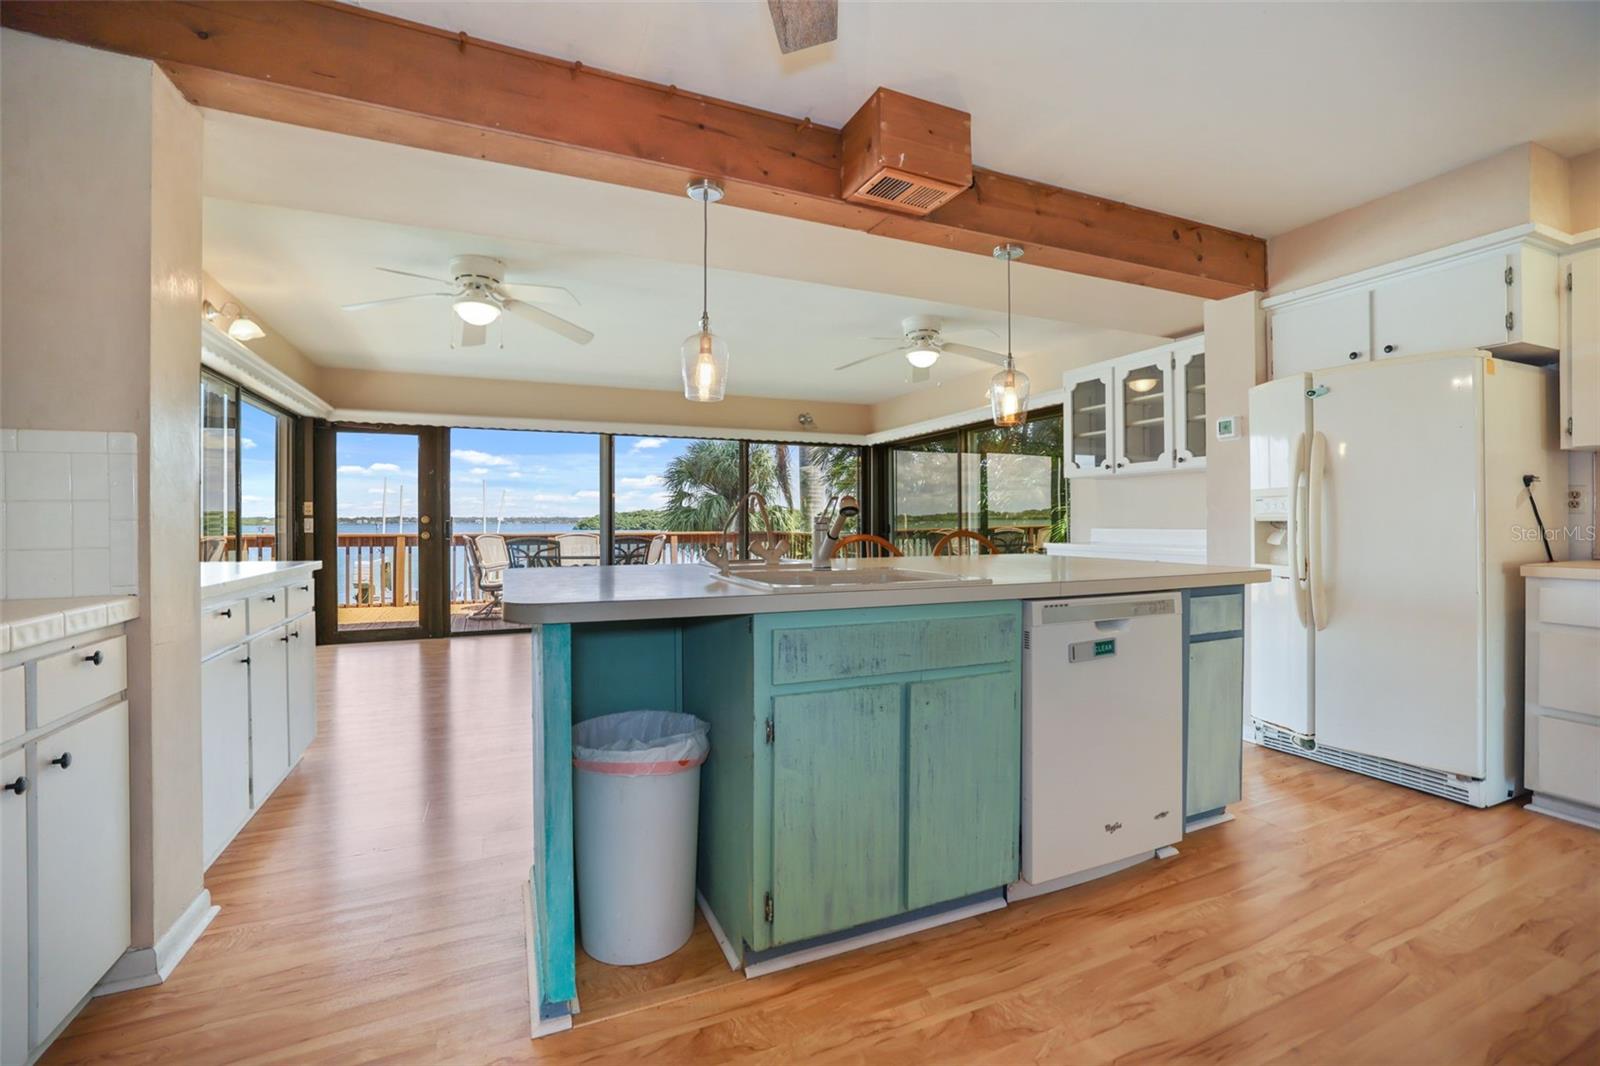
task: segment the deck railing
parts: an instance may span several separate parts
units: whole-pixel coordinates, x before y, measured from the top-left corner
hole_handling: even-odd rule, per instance
[[[339,607],[409,606],[418,603],[418,533],[338,533],[336,538],[336,557],[328,563],[334,571]],[[616,538],[664,536],[660,563],[686,563],[702,560],[708,548],[724,539],[721,531],[618,531]],[[472,533],[458,532],[451,539],[451,601],[457,604],[479,604],[490,598],[479,586],[477,570],[472,566],[469,543]],[[564,538],[564,565],[595,565],[598,561],[598,533],[504,533],[509,545],[524,541]],[[936,541],[949,529],[895,529],[894,542],[909,556],[929,556]],[[239,540],[244,560],[269,561],[276,557],[277,536],[270,533],[246,533]],[[790,558],[809,558],[812,538],[810,532],[779,532]],[[1031,550],[1040,550],[1049,527],[1027,528]],[[202,538],[202,548],[211,547],[220,555],[224,537]]]

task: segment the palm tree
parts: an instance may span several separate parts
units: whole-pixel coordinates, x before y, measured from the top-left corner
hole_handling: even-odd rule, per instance
[[[732,440],[698,440],[690,443],[683,453],[669,463],[664,474],[664,485],[668,498],[662,513],[664,528],[675,531],[710,531],[722,529],[731,511],[738,506],[742,491],[740,481],[740,442]],[[751,447],[749,459],[749,488],[770,499],[779,483],[778,462],[771,447]],[[773,508],[773,524],[779,528],[789,528],[782,516],[783,508]]]

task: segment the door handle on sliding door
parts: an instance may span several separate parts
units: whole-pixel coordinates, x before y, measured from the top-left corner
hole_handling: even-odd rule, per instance
[[[1323,515],[1325,468],[1327,453],[1327,443],[1323,433],[1316,432],[1312,442],[1308,476],[1308,503],[1307,560],[1311,618],[1316,631],[1324,630],[1328,623],[1327,595],[1324,582],[1323,533]]]

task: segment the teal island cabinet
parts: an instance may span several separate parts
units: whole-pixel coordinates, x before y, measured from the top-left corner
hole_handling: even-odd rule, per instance
[[[532,967],[540,1018],[559,1021],[576,997],[571,746],[573,721],[623,710],[649,708],[690,712],[711,723],[711,755],[702,769],[698,888],[739,960],[985,893],[996,894],[1017,877],[1020,824],[1021,603],[1002,601],[792,612],[650,621],[536,625],[535,630],[535,859],[531,873]]]

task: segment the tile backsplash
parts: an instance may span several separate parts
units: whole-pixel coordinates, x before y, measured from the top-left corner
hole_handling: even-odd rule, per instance
[[[137,441],[134,433],[0,429],[0,598],[17,599],[137,593]]]

